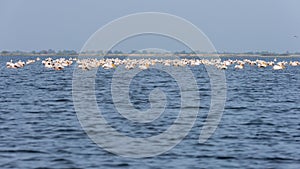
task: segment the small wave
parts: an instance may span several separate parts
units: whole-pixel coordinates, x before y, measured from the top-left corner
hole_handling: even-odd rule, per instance
[[[236,159],[236,157],[228,156],[217,156],[216,159],[220,159],[224,160],[231,159]]]
[[[18,150],[0,150],[0,153],[34,153],[43,154],[47,154],[47,152],[40,151],[36,150],[31,150],[22,149]]]
[[[119,163],[117,164],[105,164],[102,166],[111,167],[127,167],[131,165],[127,163]]]
[[[251,120],[250,121],[242,124],[243,125],[265,125],[274,126],[274,124],[269,122],[266,122],[259,118]]]

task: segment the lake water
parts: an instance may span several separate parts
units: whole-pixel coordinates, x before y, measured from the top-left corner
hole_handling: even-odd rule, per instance
[[[242,70],[236,70],[232,67],[225,71],[227,86],[227,95],[224,114],[218,128],[210,139],[202,144],[198,143],[199,135],[210,105],[210,90],[209,79],[203,66],[191,67],[198,84],[200,93],[200,110],[197,120],[188,135],[177,146],[161,155],[149,158],[135,159],[117,156],[104,150],[92,141],[82,129],[75,112],[72,95],[72,82],[74,65],[61,71],[56,71],[44,68],[40,62],[29,65],[21,69],[7,69],[5,65],[8,60],[30,59],[32,57],[0,57],[0,86],[1,90],[0,97],[0,168],[146,168],[273,168],[300,169],[300,67],[288,67],[284,70],[275,71],[270,68],[263,69],[247,66]],[[96,94],[98,104],[108,122],[118,130],[129,136],[140,137],[149,137],[160,133],[167,129],[177,117],[178,113],[177,109],[180,104],[179,85],[167,74],[154,69],[146,70],[138,74],[132,81],[130,95],[131,101],[136,109],[144,110],[150,107],[148,96],[150,91],[156,87],[161,88],[166,94],[168,101],[165,111],[161,118],[150,124],[131,123],[117,113],[112,102],[110,90],[111,78],[114,70],[108,70],[98,69],[96,83]],[[278,60],[299,60],[299,58],[278,58]],[[268,61],[274,58],[263,58]],[[248,58],[254,60],[257,58]]]

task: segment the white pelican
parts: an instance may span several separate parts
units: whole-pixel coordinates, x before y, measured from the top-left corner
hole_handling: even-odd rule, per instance
[[[217,66],[217,68],[221,69],[222,70],[226,70],[228,67],[224,64],[222,65]]]
[[[233,68],[238,69],[243,69],[244,67],[244,65],[242,64],[238,64],[240,65],[235,65],[235,67]]]
[[[45,67],[48,68],[53,68],[53,63],[49,61],[48,61],[46,62],[45,63]]]
[[[53,64],[55,65],[53,66],[55,70],[63,70],[64,68],[65,67],[60,64],[56,63],[57,64]]]
[[[30,64],[35,62],[35,60],[27,60],[26,63],[26,65]]]
[[[127,70],[135,68],[134,67],[134,65],[132,64],[127,64],[125,67]]]
[[[13,65],[17,68],[21,68],[25,66],[25,63],[20,60],[18,62]]]
[[[293,66],[298,66],[298,64],[295,60],[294,62],[290,62],[290,65]]]
[[[11,61],[6,63],[6,67],[9,68],[18,68],[16,67],[15,66],[15,65],[12,60]]]
[[[261,62],[257,64],[259,68],[265,68],[269,65],[267,63],[263,61],[264,62]]]
[[[110,61],[112,62],[105,63],[102,67],[102,68],[107,69],[117,68],[116,67],[114,63],[114,61]]]
[[[147,63],[145,64],[139,66],[139,67],[141,70],[145,70],[149,68],[149,64]]]
[[[282,64],[277,64],[273,66],[273,70],[282,70],[286,67]]]

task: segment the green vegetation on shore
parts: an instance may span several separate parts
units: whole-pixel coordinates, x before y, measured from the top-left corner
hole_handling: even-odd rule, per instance
[[[99,50],[101,51],[93,51],[81,52],[80,55],[83,56],[105,56],[103,55],[110,56],[157,56],[155,55],[164,56],[171,56],[175,55],[180,56],[220,56],[224,57],[237,56],[241,57],[244,56],[271,56],[269,57],[276,56],[296,56],[300,57],[300,52],[288,53],[290,52],[280,53],[270,52],[266,51],[256,52],[243,52],[239,53],[231,52],[222,52],[212,53],[196,52],[178,51],[170,53],[167,52],[163,53],[156,52],[144,50],[141,51],[137,50],[133,50],[129,52],[123,52],[118,50],[110,51],[105,51]],[[78,56],[79,54],[77,51],[73,50],[60,50],[56,51],[52,49],[47,49],[49,50],[44,50],[27,52],[18,50],[14,51],[11,51],[3,50],[0,52],[0,56]]]

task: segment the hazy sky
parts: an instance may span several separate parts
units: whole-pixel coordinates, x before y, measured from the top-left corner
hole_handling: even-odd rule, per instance
[[[250,0],[246,1],[236,0],[209,0],[205,1],[195,0],[162,0],[153,0],[149,1],[133,0],[109,0],[105,1],[97,0],[0,0],[0,50],[14,50],[18,49],[27,51],[45,49],[74,49],[79,51],[85,42],[94,32],[107,23],[122,16],[138,12],[160,12],[169,13],[187,19],[201,29],[209,38],[215,46],[218,51],[231,51],[235,52],[254,51],[260,51],[265,50],[277,52],[291,52],[300,51],[300,0]],[[152,48],[154,47],[169,50],[181,50],[177,43],[171,44],[164,40],[160,41],[157,37],[138,38],[127,41],[127,45],[121,44],[119,49],[133,49]]]

